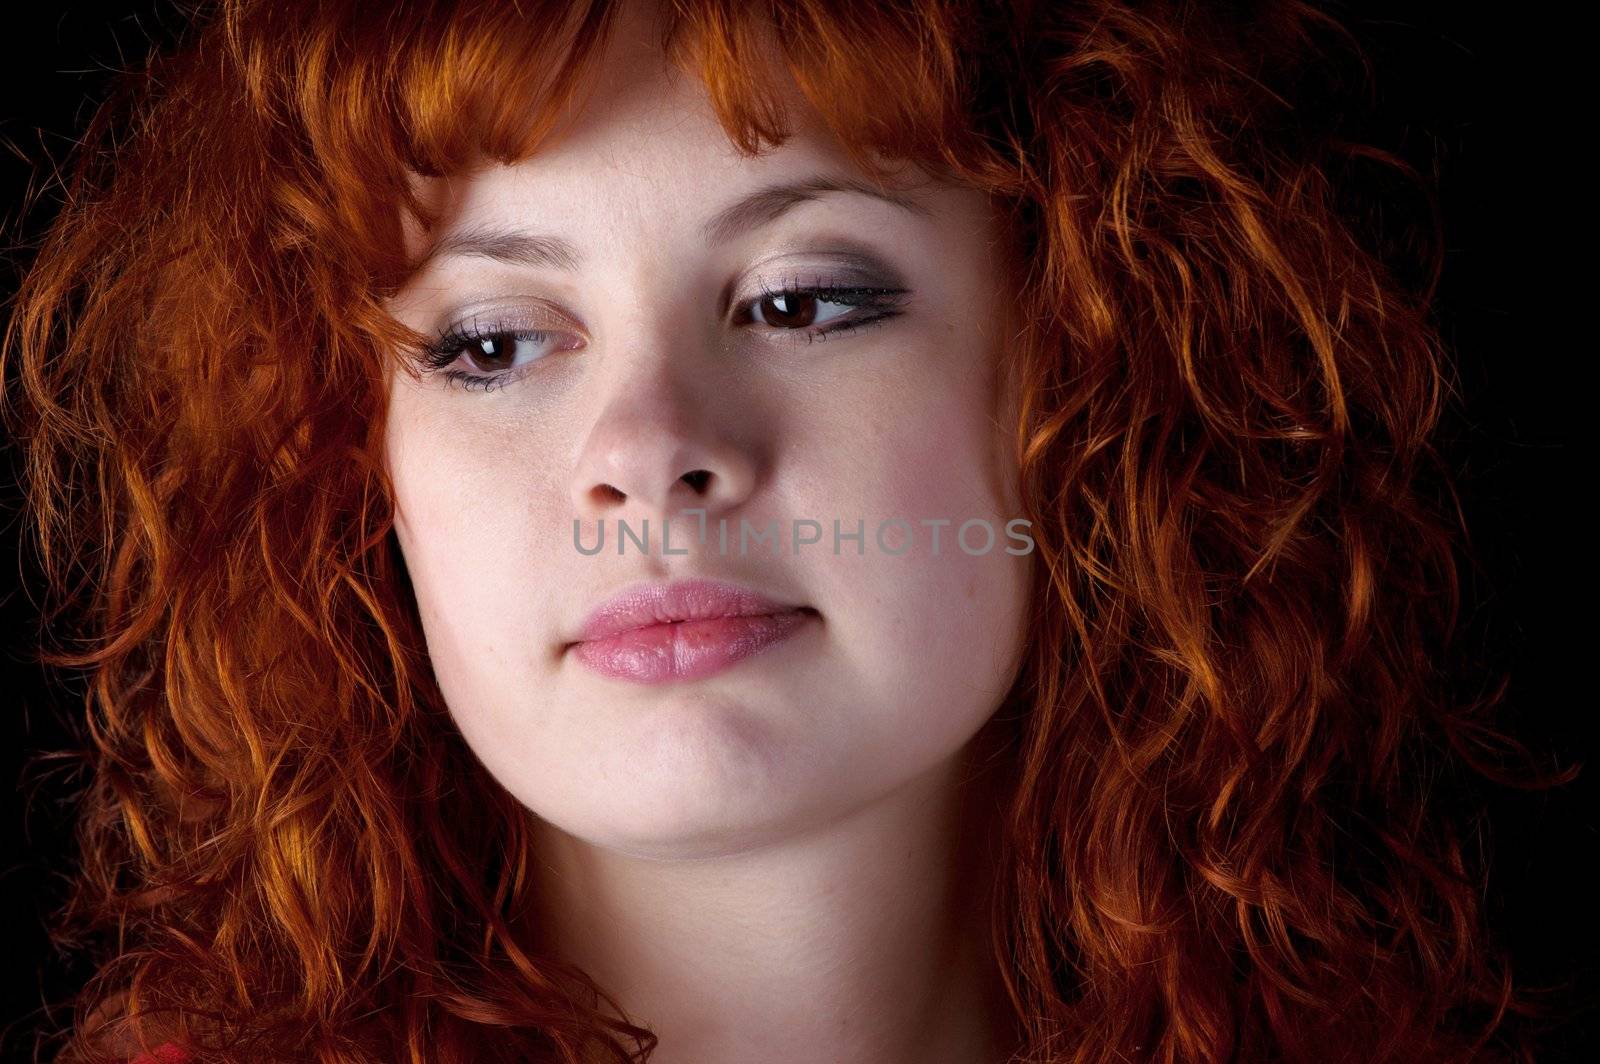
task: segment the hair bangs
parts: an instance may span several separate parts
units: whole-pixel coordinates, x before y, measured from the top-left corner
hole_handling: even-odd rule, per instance
[[[405,239],[408,225],[430,231],[438,222],[423,193],[426,179],[459,175],[489,164],[514,165],[537,155],[581,110],[619,7],[613,0],[540,0],[516,5],[427,3],[380,7],[346,2],[337,13],[264,5],[247,15],[277,25],[234,28],[228,36],[238,68],[251,72],[249,94],[262,136],[238,148],[263,154],[285,152],[306,160],[297,184],[280,181],[270,190],[275,249],[299,248],[303,264],[330,278],[315,301],[323,320],[345,320],[364,334],[369,353],[403,351],[422,340],[382,311],[382,300],[401,286],[422,259]],[[813,1],[787,5],[724,3],[663,5],[659,44],[666,61],[703,84],[717,119],[735,149],[750,156],[783,144],[793,132],[796,107],[811,109],[861,172],[886,185],[908,165],[943,179],[1000,189],[1015,170],[983,151],[962,101],[971,96],[958,61],[968,29],[937,7],[917,11]],[[354,303],[333,307],[328,296],[349,293]]]

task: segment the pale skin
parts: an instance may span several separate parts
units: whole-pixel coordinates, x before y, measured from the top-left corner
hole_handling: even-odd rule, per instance
[[[418,252],[487,229],[568,241],[572,256],[507,262],[482,253],[435,254],[391,304],[397,318],[431,337],[461,323],[542,331],[541,338],[500,342],[501,362],[472,346],[449,370],[514,375],[487,392],[393,372],[385,452],[396,490],[397,536],[414,585],[431,661],[453,719],[482,765],[531,812],[545,867],[525,930],[538,948],[579,964],[660,1040],[654,1064],[994,1064],[1015,1038],[979,900],[993,868],[994,778],[968,782],[1022,658],[1033,554],[1009,554],[1003,528],[1020,514],[1008,419],[1015,398],[996,367],[1008,330],[994,216],[980,193],[921,180],[896,203],[859,191],[812,191],[706,240],[705,225],[754,191],[811,178],[865,182],[813,115],[800,110],[792,139],[758,158],[741,158],[720,129],[699,84],[668,69],[652,43],[648,8],[631,8],[604,56],[594,94],[559,136],[526,161],[427,183],[442,223]],[[656,685],[632,684],[586,670],[564,649],[591,608],[625,586],[690,577],[727,579],[818,612],[799,635],[710,677]],[[871,312],[819,300],[814,324],[801,328],[738,312],[770,291],[818,282],[902,288],[900,314],[808,344],[806,334]],[[696,543],[692,518],[673,521],[673,556],[661,554],[660,521],[689,508],[758,527],[810,517],[829,529],[821,544],[777,553]],[[653,552],[583,556],[573,546],[572,521],[650,523]],[[936,555],[926,526],[902,555],[876,549],[871,531],[886,517],[949,520]],[[975,517],[1002,533],[990,551],[970,554],[955,543],[956,526]],[[851,531],[865,518],[868,541],[832,550],[832,519]]]

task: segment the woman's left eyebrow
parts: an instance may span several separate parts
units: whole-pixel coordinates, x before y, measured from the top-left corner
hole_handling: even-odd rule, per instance
[[[930,209],[911,197],[851,177],[820,174],[798,181],[778,183],[757,189],[719,211],[702,226],[702,234],[708,246],[725,243],[749,231],[771,223],[798,204],[816,200],[826,193],[842,192],[869,196],[923,216],[932,215]]]
[[[798,204],[814,201],[829,193],[847,193],[868,196],[922,216],[931,216],[931,209],[914,198],[849,177],[821,174],[797,181],[777,183],[756,189],[723,208],[700,227],[707,246],[719,245],[773,222]],[[455,257],[481,257],[512,265],[575,272],[582,264],[583,254],[575,244],[563,237],[487,224],[460,228],[444,235],[424,258],[423,263]]]

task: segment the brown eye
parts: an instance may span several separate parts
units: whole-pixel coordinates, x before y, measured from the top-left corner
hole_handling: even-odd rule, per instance
[[[480,336],[464,344],[461,351],[476,368],[485,371],[493,371],[508,368],[517,353],[519,341],[517,334],[510,332],[498,332]],[[530,337],[529,343],[537,344],[538,333]]]
[[[816,314],[817,299],[809,295],[790,293],[781,293],[765,297],[758,304],[761,320],[768,324],[786,327],[804,327],[812,324]]]
[[[798,329],[831,322],[847,314],[857,307],[858,303],[818,298],[817,294],[800,291],[781,291],[767,294],[751,303],[751,317],[754,322],[782,329]]]

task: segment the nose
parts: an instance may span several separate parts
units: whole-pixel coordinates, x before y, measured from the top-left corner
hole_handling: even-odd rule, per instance
[[[689,357],[675,359],[672,352],[629,360],[627,371],[616,381],[586,439],[574,471],[571,494],[576,516],[585,522],[609,517],[637,527],[647,518],[653,528],[687,508],[705,510],[704,520],[711,523],[743,503],[754,489],[757,467],[749,445],[736,440],[738,406],[714,374],[689,365]]]

